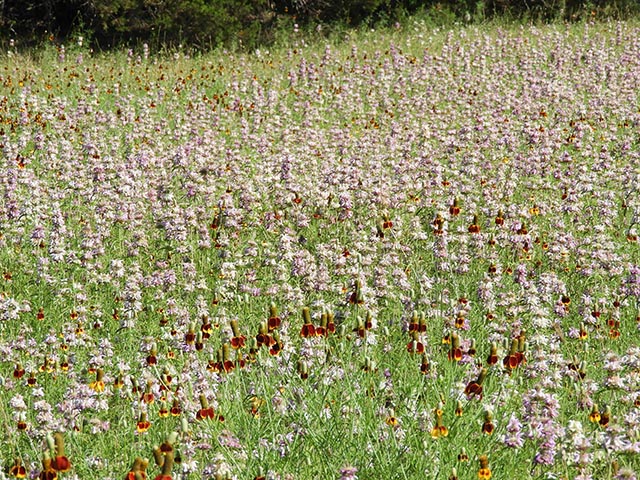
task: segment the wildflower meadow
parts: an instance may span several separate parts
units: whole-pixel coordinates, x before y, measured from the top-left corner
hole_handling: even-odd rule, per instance
[[[288,44],[249,53],[150,52],[144,47],[109,53],[93,52],[84,44],[50,45],[29,54],[12,44],[0,59],[0,478],[169,480],[174,479],[636,479],[640,470],[640,27],[635,21],[524,26],[485,25],[439,29],[414,20],[390,30],[368,31],[318,42],[294,31]]]

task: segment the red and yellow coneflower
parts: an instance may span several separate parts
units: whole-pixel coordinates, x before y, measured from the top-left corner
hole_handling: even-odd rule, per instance
[[[321,337],[326,337],[327,335],[326,324],[327,326],[327,312],[323,312],[321,315],[320,325],[316,327],[315,335]]]
[[[604,412],[601,412],[600,416],[599,425],[603,427],[608,427],[609,424],[611,419],[611,410],[610,406],[606,405],[605,408]]]
[[[482,433],[486,434],[487,435],[492,435],[495,429],[495,427],[493,423],[492,413],[488,410],[485,411],[483,426],[482,424]]]
[[[196,336],[196,327],[194,323],[190,323],[188,330],[184,337],[185,343],[190,346],[195,344]]]
[[[420,341],[418,332],[413,330],[412,335],[412,339],[406,346],[408,352],[416,354],[423,354],[425,350],[424,344]]]
[[[196,415],[196,420],[203,420],[210,419],[212,420],[216,418],[214,408],[209,406],[208,400],[204,394],[200,394],[199,399],[201,406]]]
[[[297,369],[301,379],[305,380],[307,379],[309,375],[308,366],[303,360],[298,360],[297,365]]]
[[[179,400],[178,399],[174,399],[171,407],[169,411],[172,416],[176,417],[181,415],[182,411]]]
[[[480,233],[481,229],[477,215],[473,215],[473,220],[471,224],[468,228],[468,232],[472,234],[476,234]]]
[[[480,468],[478,472],[478,480],[491,480],[492,473],[489,467],[488,457],[485,455],[481,455],[478,459],[480,463]]]
[[[464,391],[465,395],[470,399],[474,397],[481,400],[483,396],[483,383],[488,373],[486,368],[482,368],[478,375],[477,379],[468,383]]]
[[[248,396],[247,408],[250,414],[254,417],[260,417],[262,408],[266,405],[266,400],[254,395],[249,397]]]
[[[26,419],[26,413],[24,412],[18,412],[18,417],[16,420],[16,427],[18,431],[25,431],[29,428],[29,424],[27,424]]]
[[[81,336],[85,334],[85,330],[82,322],[80,321],[78,321],[74,332],[76,336]],[[77,314],[76,312],[76,316],[77,318]]]
[[[423,352],[422,357],[420,369],[421,373],[425,375],[429,373],[430,371],[430,363],[426,354],[424,353]]]
[[[147,475],[146,471],[148,464],[148,460],[137,457],[134,461],[130,471],[126,475],[124,480],[147,480]]]
[[[475,356],[477,352],[476,347],[476,339],[474,338],[472,338],[469,346],[466,353],[468,356],[473,357]]]
[[[390,229],[393,227],[393,223],[390,219],[389,215],[385,214],[384,216],[383,214],[383,221],[382,226],[384,230]]]
[[[420,328],[419,320],[419,316],[417,311],[414,311],[414,312],[411,319],[408,324],[408,332],[411,333],[415,331],[415,332],[419,332],[419,326]]]
[[[533,206],[529,208],[529,212],[532,216],[536,216],[540,215],[540,209],[538,205],[536,204],[533,205]]]
[[[277,308],[273,302],[270,306],[270,311],[268,321],[267,319],[268,332],[271,332],[279,328],[281,324],[281,319],[278,315]]]
[[[283,347],[283,343],[281,340],[277,330],[274,330],[272,336],[274,341],[269,349],[269,354],[273,356],[277,356],[281,352]]]
[[[161,473],[156,476],[154,480],[172,480],[172,470],[174,463],[175,456],[173,444],[177,438],[177,435],[174,431],[160,447],[155,447],[153,451],[154,458],[156,465],[161,468]]]
[[[528,234],[528,230],[525,222],[522,222],[520,226],[516,231],[517,234],[520,235],[526,235]]]
[[[156,343],[154,342],[151,346],[149,353],[146,358],[146,364],[149,366],[153,366],[157,365],[158,362],[157,357],[158,352]]]
[[[170,415],[169,409],[167,404],[164,400],[160,402],[160,406],[158,412],[158,416],[161,418],[166,418]]]
[[[443,418],[443,414],[442,405],[439,405],[434,411],[435,421],[434,425],[430,433],[432,438],[436,439],[442,437],[448,436],[448,428],[444,425]]]
[[[213,327],[207,315],[202,315],[201,320],[201,325],[200,330],[202,333],[204,340],[209,339],[213,331]]]
[[[35,372],[31,371],[29,376],[27,379],[27,386],[32,388],[36,386],[37,384],[37,380]]]
[[[198,351],[202,351],[204,348],[204,335],[202,331],[198,331],[196,334],[196,339],[194,343],[195,350]]]
[[[313,324],[311,317],[310,311],[308,307],[304,307],[302,311],[303,323],[304,321],[302,328],[300,332],[300,337],[307,338],[312,337],[316,335],[316,330]]]
[[[460,417],[463,415],[464,411],[462,403],[459,399],[457,402],[457,403],[455,411],[454,410],[455,416]]]
[[[47,357],[45,356],[43,360],[43,363],[38,367],[39,372],[46,373],[50,373],[54,372],[56,368],[56,363],[51,360]]]
[[[141,396],[140,400],[147,404],[151,404],[155,402],[155,398],[154,394],[152,390],[153,385],[153,381],[148,379],[145,389],[144,393]]]
[[[503,360],[503,365],[508,372],[510,372],[525,362],[524,352],[526,347],[526,344],[524,332],[516,338],[512,339],[510,349],[508,354]]]
[[[515,369],[518,365],[517,349],[518,345],[518,339],[512,339],[510,349],[508,354],[503,360],[503,365],[507,370],[511,370]]]
[[[525,355],[527,348],[526,336],[526,332],[523,330],[518,337],[518,348],[517,352],[518,362],[519,365],[523,365],[527,363],[527,360]]]
[[[146,412],[140,412],[138,420],[136,424],[136,431],[139,433],[143,433],[147,432],[150,428],[152,423],[148,420]]]
[[[57,480],[58,476],[58,472],[53,468],[52,464],[52,460],[50,455],[48,451],[45,451],[43,455],[42,464],[42,469],[38,476],[38,480]]]
[[[464,447],[462,447],[461,451],[458,455],[457,457],[458,461],[463,463],[469,461],[469,457]]]
[[[452,203],[449,208],[449,212],[451,216],[456,216],[460,214],[461,210],[459,205],[459,201],[457,197],[455,197]]]
[[[352,330],[361,338],[365,338],[367,333],[367,330],[365,322],[362,318],[358,318],[356,327]]]
[[[610,317],[607,321],[607,325],[609,328],[609,337],[612,339],[617,339],[621,336],[620,327],[621,325],[620,320],[616,320]]]
[[[270,335],[269,330],[268,321],[260,324],[258,333],[255,338],[256,342],[256,348],[260,348],[263,345],[270,347],[274,342],[274,338]]]
[[[364,305],[364,299],[362,291],[362,283],[358,278],[354,283],[352,292],[349,297],[348,302],[353,305]]]
[[[217,353],[215,359],[213,355],[210,355],[208,360],[207,367],[206,367],[208,371],[213,372],[220,372],[222,369],[222,353],[220,349],[219,349]]]
[[[443,217],[438,213],[436,217],[433,221],[432,224],[434,228],[433,233],[438,236],[443,235],[444,231],[444,225],[445,221]]]
[[[230,340],[231,347],[235,349],[239,349],[244,347],[246,342],[246,337],[240,333],[238,325],[238,321],[235,319],[230,321],[230,325],[234,336]]]
[[[124,387],[124,375],[122,371],[119,371],[117,375],[116,375],[114,379],[113,386],[116,389],[120,389]]]
[[[395,415],[393,411],[391,411],[389,415],[385,418],[385,422],[386,424],[394,429],[398,428],[400,426],[400,422],[398,418]]]
[[[588,337],[588,333],[585,325],[584,322],[581,322],[580,326],[579,335],[579,339],[582,340],[586,340]]]
[[[63,356],[60,362],[59,366],[61,371],[64,372],[68,372],[70,365],[68,356]]]
[[[315,331],[316,336],[322,336],[326,337],[331,334],[335,333],[336,327],[335,329],[334,316],[332,313],[324,311],[321,315],[320,326],[316,327],[316,333]]]
[[[364,362],[364,363],[361,368],[364,372],[373,372],[377,371],[376,366],[369,356],[366,356]]]
[[[451,345],[448,354],[448,360],[458,362],[463,358],[463,353],[460,347],[460,339],[457,333],[453,332],[450,336]]]
[[[225,342],[222,346],[222,370],[224,373],[228,373],[232,372],[235,368],[235,363],[232,359],[231,361],[230,344]]]
[[[492,342],[490,349],[490,353],[488,356],[486,361],[489,366],[493,366],[493,365],[497,364],[498,360],[497,345],[495,342]]]
[[[327,336],[336,332],[335,317],[333,313],[331,312],[327,312],[326,321],[326,325],[323,325],[325,328],[326,333],[324,334]]]
[[[7,473],[10,477],[17,478],[26,478],[27,474],[26,470],[20,458],[15,458],[13,465],[9,468]]]
[[[57,432],[53,435],[47,435],[47,444],[53,457],[51,461],[51,467],[58,472],[64,473],[70,471],[71,467],[71,463],[65,454],[64,447],[64,438],[61,432]]]
[[[105,389],[105,383],[103,379],[104,375],[104,372],[102,368],[98,368],[96,371],[96,377],[94,381],[90,383],[89,382],[89,387],[96,392],[103,392]]]
[[[14,369],[13,373],[13,377],[14,379],[18,379],[22,378],[25,374],[25,370],[20,363],[17,363]]]
[[[161,376],[160,390],[163,391],[168,390],[168,389],[171,384],[173,380],[173,378],[168,368],[169,367],[165,367]]]

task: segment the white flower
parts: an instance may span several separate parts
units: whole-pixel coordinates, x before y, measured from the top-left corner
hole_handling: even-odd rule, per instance
[[[197,471],[198,467],[198,463],[195,459],[192,459],[188,460],[183,460],[181,464],[181,471],[186,474],[193,473]]]

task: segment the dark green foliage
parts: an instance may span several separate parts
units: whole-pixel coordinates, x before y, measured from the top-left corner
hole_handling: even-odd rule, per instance
[[[636,0],[0,0],[0,41],[16,38],[23,44],[36,43],[50,37],[63,43],[70,34],[78,33],[90,38],[94,45],[103,48],[146,42],[155,48],[175,46],[181,44],[200,49],[210,49],[218,46],[251,48],[274,39],[274,31],[282,25],[281,19],[288,18],[302,26],[320,23],[352,27],[364,24],[388,23],[420,11],[438,22],[462,21],[466,22],[495,18],[524,21],[575,21],[593,18],[624,18],[640,14],[640,3]]]
[[[74,31],[87,35],[99,46],[103,48],[124,44],[147,42],[155,46],[174,46],[181,43],[197,48],[208,49],[223,45],[243,45],[253,46],[261,41],[263,32],[267,30],[274,14],[268,0],[49,0],[45,1],[29,0],[0,0],[0,23],[3,40],[19,37],[23,43],[42,39],[51,35],[62,41]]]
[[[340,21],[348,25],[357,25],[366,20],[373,20],[381,15],[388,15],[392,9],[403,2],[392,2],[388,0],[275,0],[274,7],[277,12],[294,15],[299,22],[304,23],[312,20],[326,22]]]
[[[79,21],[79,15],[82,10],[82,0],[46,0],[42,1],[0,0],[0,39],[5,40],[9,38],[19,38],[26,42],[38,39],[45,35],[59,34],[64,37],[70,33],[71,26]]]
[[[625,19],[632,15],[640,15],[640,2],[633,0],[523,0],[519,1],[511,0],[485,0],[483,4],[486,17],[506,17],[513,19],[548,22],[553,21],[574,21],[600,18]]]
[[[254,44],[260,40],[259,35],[264,26],[270,21],[269,6],[266,1],[222,0],[179,0],[175,1],[151,0],[118,0],[104,1],[92,0],[88,5],[86,13],[86,24],[91,26],[95,38],[102,43],[145,41],[160,44],[176,45],[180,43],[188,44],[200,48],[211,48],[223,44],[239,43]]]

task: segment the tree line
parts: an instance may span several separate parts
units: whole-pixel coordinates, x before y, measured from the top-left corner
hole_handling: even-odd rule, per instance
[[[624,18],[640,14],[640,3],[636,0],[0,0],[0,41],[18,40],[26,45],[37,44],[47,38],[61,42],[68,41],[70,36],[84,34],[93,45],[103,49],[144,42],[165,46],[188,45],[196,48],[207,49],[223,46],[242,46],[251,48],[272,42],[278,32],[295,22],[302,28],[319,25],[346,28],[368,25],[388,24],[416,13],[425,15],[440,23],[469,22],[498,18],[520,21],[576,21],[591,17]]]

